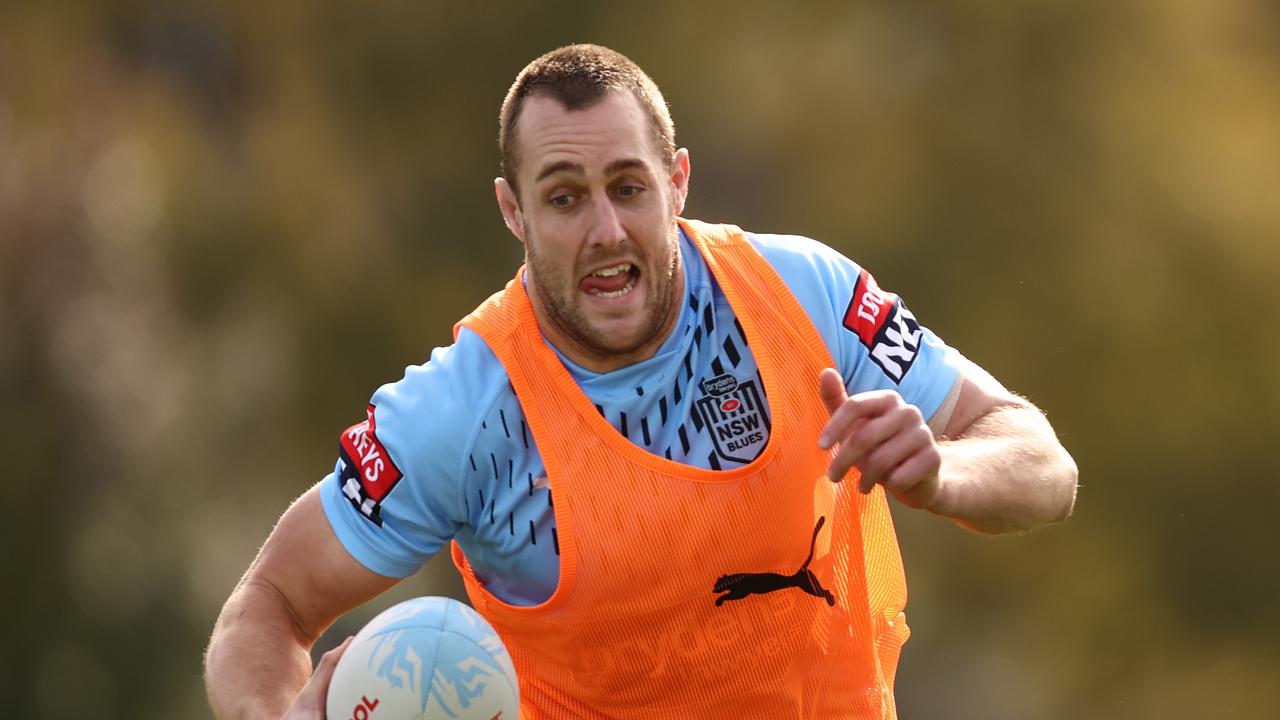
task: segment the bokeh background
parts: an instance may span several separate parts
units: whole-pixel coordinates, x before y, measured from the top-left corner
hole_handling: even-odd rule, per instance
[[[1081,467],[1077,515],[1067,524],[1016,537],[979,538],[929,515],[897,511],[911,589],[913,631],[898,677],[902,718],[1280,718],[1277,534],[1280,432],[1280,5],[1270,0],[1196,0],[757,3],[674,3],[6,2],[0,5],[0,450],[2,464],[0,697],[5,718],[207,718],[200,655],[220,605],[289,500],[331,469],[340,431],[361,418],[370,392],[450,340],[450,324],[508,279],[521,256],[492,202],[497,108],[509,82],[528,59],[569,41],[599,41],[634,57],[663,87],[694,165],[689,216],[820,238],[866,265],[940,335],[1045,409]],[[452,570],[440,557],[410,581],[338,624],[317,647],[328,648],[399,597],[459,592]]]

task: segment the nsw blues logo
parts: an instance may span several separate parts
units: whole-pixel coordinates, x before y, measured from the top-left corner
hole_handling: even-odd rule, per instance
[[[746,464],[755,459],[766,444],[771,426],[759,388],[754,380],[741,381],[729,374],[723,374],[700,383],[704,396],[696,401],[697,410],[713,441],[716,454],[726,460]]]

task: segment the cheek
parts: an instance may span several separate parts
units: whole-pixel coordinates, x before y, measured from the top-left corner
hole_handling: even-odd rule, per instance
[[[557,242],[554,237],[548,237],[545,227],[539,233],[526,235],[529,239],[526,243],[527,254],[532,262],[549,278],[553,276],[558,279],[568,278],[573,274],[576,258],[574,253],[567,243]]]
[[[529,210],[525,216],[526,238],[537,238],[544,254],[563,254],[572,250],[574,239],[582,236],[585,231],[583,227],[583,213],[565,213],[543,208]]]

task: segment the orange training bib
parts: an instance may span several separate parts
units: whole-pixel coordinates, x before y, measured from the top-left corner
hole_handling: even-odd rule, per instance
[[[554,498],[561,567],[558,589],[545,603],[527,608],[504,603],[483,589],[455,542],[452,552],[474,606],[496,627],[510,651],[520,678],[522,717],[528,720],[584,718],[751,718],[894,719],[893,682],[899,651],[908,634],[904,614],[906,588],[896,538],[883,490],[861,496],[852,478],[834,485],[824,475],[832,453],[819,450],[816,439],[828,416],[817,391],[820,370],[835,366],[818,332],[780,278],[736,227],[681,220],[741,323],[758,364],[773,419],[768,445],[750,465],[717,472],[674,462],[636,447],[603,419],[541,335],[520,275],[458,324],[478,332],[505,366],[544,462]]]

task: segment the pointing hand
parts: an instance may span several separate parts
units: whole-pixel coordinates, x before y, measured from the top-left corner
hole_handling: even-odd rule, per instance
[[[840,446],[828,469],[828,477],[835,482],[841,481],[851,468],[856,466],[860,472],[857,489],[865,495],[878,483],[909,507],[927,508],[935,502],[939,491],[941,455],[936,440],[917,407],[906,403],[896,391],[880,390],[847,395],[843,380],[837,371],[827,368],[820,375],[820,394],[831,417],[818,438],[818,446],[824,450]]]

